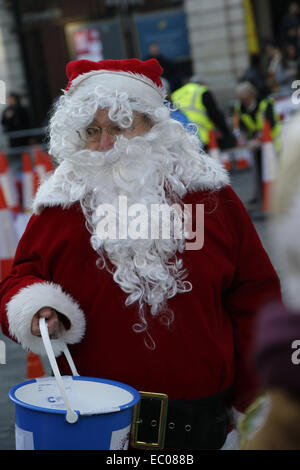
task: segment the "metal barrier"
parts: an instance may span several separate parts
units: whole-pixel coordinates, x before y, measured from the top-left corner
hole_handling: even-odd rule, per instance
[[[23,137],[41,135],[45,135],[47,130],[47,127],[42,127],[38,128],[28,129],[13,131],[9,132],[5,132],[5,136],[10,137]]]
[[[2,146],[1,150],[5,152],[8,156],[11,155],[19,155],[25,152],[31,153],[32,148],[35,144],[23,146],[18,146],[10,147],[7,140],[11,138],[33,137],[40,136],[46,136],[47,132],[47,127],[41,127],[39,128],[27,129],[15,131],[7,132],[2,131],[1,136],[6,140],[6,144]],[[37,143],[44,151],[47,147],[45,142]]]
[[[38,128],[27,129],[9,132],[2,132],[0,135],[2,137],[0,150],[5,153],[8,158],[11,169],[18,176],[22,171],[22,161],[21,156],[25,153],[29,153],[33,158],[34,154],[34,150],[37,146],[43,151],[47,151],[46,137],[47,131],[47,127],[42,127]],[[17,146],[9,146],[9,138],[21,138],[26,136],[28,139],[38,137],[41,142],[31,143],[27,145]],[[7,141],[3,144],[3,140]]]

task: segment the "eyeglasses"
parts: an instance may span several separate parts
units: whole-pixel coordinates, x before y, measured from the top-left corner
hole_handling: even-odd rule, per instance
[[[116,124],[107,127],[89,126],[86,128],[77,131],[81,139],[86,142],[99,142],[101,138],[104,129],[110,137],[114,140],[120,135],[127,135],[135,129],[135,125],[134,123],[128,128],[123,128]]]
[[[110,136],[114,139],[116,139],[118,135],[122,135],[128,129],[120,128],[122,127],[116,125],[116,126],[105,127],[101,128],[96,126],[88,126],[87,128],[79,130],[78,133],[81,139],[87,142],[98,142],[101,138],[103,130],[105,130],[109,136]]]
[[[135,116],[133,123],[129,128],[125,128],[121,127],[117,124],[113,124],[109,126],[105,127],[100,127],[92,125],[78,131],[77,132],[82,140],[86,142],[99,142],[101,138],[104,129],[110,137],[114,140],[120,135],[127,136],[135,130],[137,126],[143,123],[147,128],[151,127],[149,118],[145,115],[141,116]]]

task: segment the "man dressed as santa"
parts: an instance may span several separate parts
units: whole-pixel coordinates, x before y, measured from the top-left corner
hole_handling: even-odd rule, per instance
[[[225,449],[233,439],[235,420],[255,398],[257,383],[247,360],[253,334],[253,320],[256,310],[269,299],[281,297],[279,280],[242,203],[229,185],[229,178],[223,167],[199,149],[199,138],[172,118],[170,109],[165,103],[160,76],[163,70],[155,59],[145,60],[124,60],[92,62],[87,60],[73,61],[67,65],[68,86],[56,104],[49,126],[50,152],[59,164],[54,174],[40,186],[33,204],[34,213],[18,246],[11,274],[0,284],[1,320],[3,332],[36,354],[45,354],[39,328],[39,317],[46,317],[55,355],[61,355],[61,339],[67,343],[80,375],[106,378],[126,383],[141,391],[167,394],[169,401],[165,439],[166,448],[191,449]],[[134,218],[132,207],[144,207],[149,215],[149,234],[139,226],[141,237],[131,230],[116,230],[116,236],[106,236],[101,229],[104,220],[124,229],[124,212],[120,211],[120,202],[125,200],[127,209],[127,229]],[[158,430],[157,400],[145,398],[142,402],[138,441],[155,442]],[[184,224],[183,237],[175,236],[175,222],[184,219],[185,207],[190,207],[190,229],[200,222],[195,215],[199,206],[204,207],[203,243],[187,246],[191,234]],[[170,236],[151,236],[150,226],[158,228],[159,219],[151,216],[156,205],[177,207],[170,219]],[[61,373],[71,374],[64,357],[58,357]]]

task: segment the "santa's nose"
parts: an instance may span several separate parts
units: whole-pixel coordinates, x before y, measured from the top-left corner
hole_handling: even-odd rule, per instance
[[[102,151],[106,151],[112,148],[114,144],[114,140],[103,128],[100,139],[97,143],[97,150]]]

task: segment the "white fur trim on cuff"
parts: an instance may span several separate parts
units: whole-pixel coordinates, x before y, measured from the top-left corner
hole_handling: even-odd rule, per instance
[[[41,337],[32,335],[31,330],[31,322],[34,315],[43,307],[51,307],[67,317],[71,323],[71,327],[67,331],[62,325],[59,339],[61,341],[51,340],[56,357],[62,352],[62,341],[68,344],[73,344],[79,342],[84,335],[85,329],[85,319],[84,314],[77,303],[69,294],[65,293],[59,285],[49,282],[42,282],[33,284],[21,289],[8,303],[6,307],[10,333],[24,348],[30,350],[36,354],[45,355],[45,351]]]

